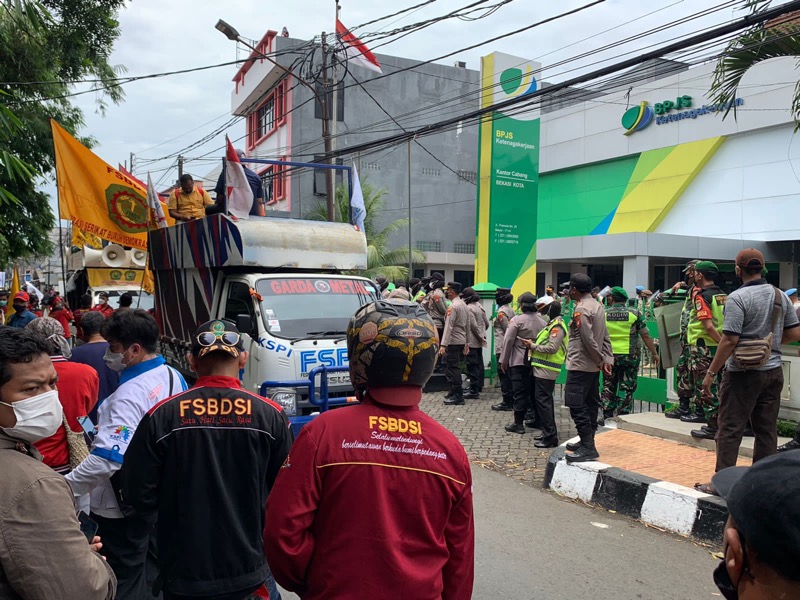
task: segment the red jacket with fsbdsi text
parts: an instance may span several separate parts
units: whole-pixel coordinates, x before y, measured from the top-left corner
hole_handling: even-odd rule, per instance
[[[268,563],[278,583],[307,600],[379,598],[383,600],[470,600],[474,573],[474,530],[471,473],[467,455],[454,435],[418,409],[418,405],[399,407],[378,404],[367,398],[366,403],[325,413],[302,429],[268,499],[264,542]],[[419,388],[396,388],[398,394],[420,394]]]

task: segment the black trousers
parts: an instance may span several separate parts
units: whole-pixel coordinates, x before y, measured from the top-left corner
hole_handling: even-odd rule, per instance
[[[531,366],[511,366],[509,370],[512,388],[513,405],[515,420],[518,424],[523,422],[526,412],[530,405],[531,391]]]
[[[155,557],[148,552],[155,519],[141,517],[107,518],[93,513],[91,517],[98,525],[98,532],[103,544],[102,553],[115,573],[118,583],[116,600],[149,600],[153,598],[152,585],[157,577],[158,569],[155,563]]]
[[[446,348],[445,363],[445,374],[450,384],[450,392],[459,396],[463,395],[461,365],[464,347],[463,345],[448,345]]]
[[[467,364],[467,371],[470,381],[470,392],[481,392],[483,388],[484,375],[483,356],[482,348],[470,348],[469,353],[466,358]]]
[[[502,403],[512,407],[513,401],[511,382],[509,374],[502,371],[500,367],[500,354],[496,354],[496,362],[498,370],[498,377],[500,382],[502,398]]]
[[[534,397],[536,412],[542,432],[543,440],[548,441],[557,439],[557,431],[554,412],[554,391],[556,383],[556,379],[545,379],[536,377],[534,380]]]
[[[582,441],[593,441],[595,432],[597,428],[597,422],[601,405],[599,386],[599,372],[568,371],[566,384],[564,388],[565,404],[570,410],[571,415]]]

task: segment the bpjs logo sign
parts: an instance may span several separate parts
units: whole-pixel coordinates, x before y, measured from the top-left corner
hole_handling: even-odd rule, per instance
[[[692,107],[692,96],[684,95],[673,100],[667,100],[650,106],[648,102],[644,101],[639,105],[629,109],[622,115],[621,124],[625,130],[624,135],[628,136],[647,127],[656,119],[661,124],[658,118],[668,114],[674,110],[679,110]]]

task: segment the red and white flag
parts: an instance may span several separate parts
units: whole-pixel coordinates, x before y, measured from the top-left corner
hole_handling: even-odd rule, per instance
[[[344,46],[347,60],[374,72],[382,73],[381,67],[375,56],[363,42],[355,36],[337,19],[336,24],[336,34]]]
[[[147,187],[147,201],[148,207],[152,212],[158,228],[163,228],[168,226],[168,224],[159,195],[153,183],[150,173],[148,171]]]
[[[242,164],[229,138],[226,136],[227,147],[226,156],[226,166],[225,177],[227,192],[226,196],[227,200],[227,211],[231,214],[240,219],[249,219],[250,213],[254,200],[254,196]]]

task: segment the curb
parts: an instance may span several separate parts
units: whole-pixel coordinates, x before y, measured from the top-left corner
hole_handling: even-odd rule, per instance
[[[703,493],[687,487],[649,477],[599,462],[589,462],[570,465],[565,461],[565,449],[562,445],[551,453],[545,473],[544,488],[549,489],[559,495],[575,499],[640,520],[646,524],[706,542],[717,544],[721,542],[725,523],[728,516],[727,506],[721,498]]]

